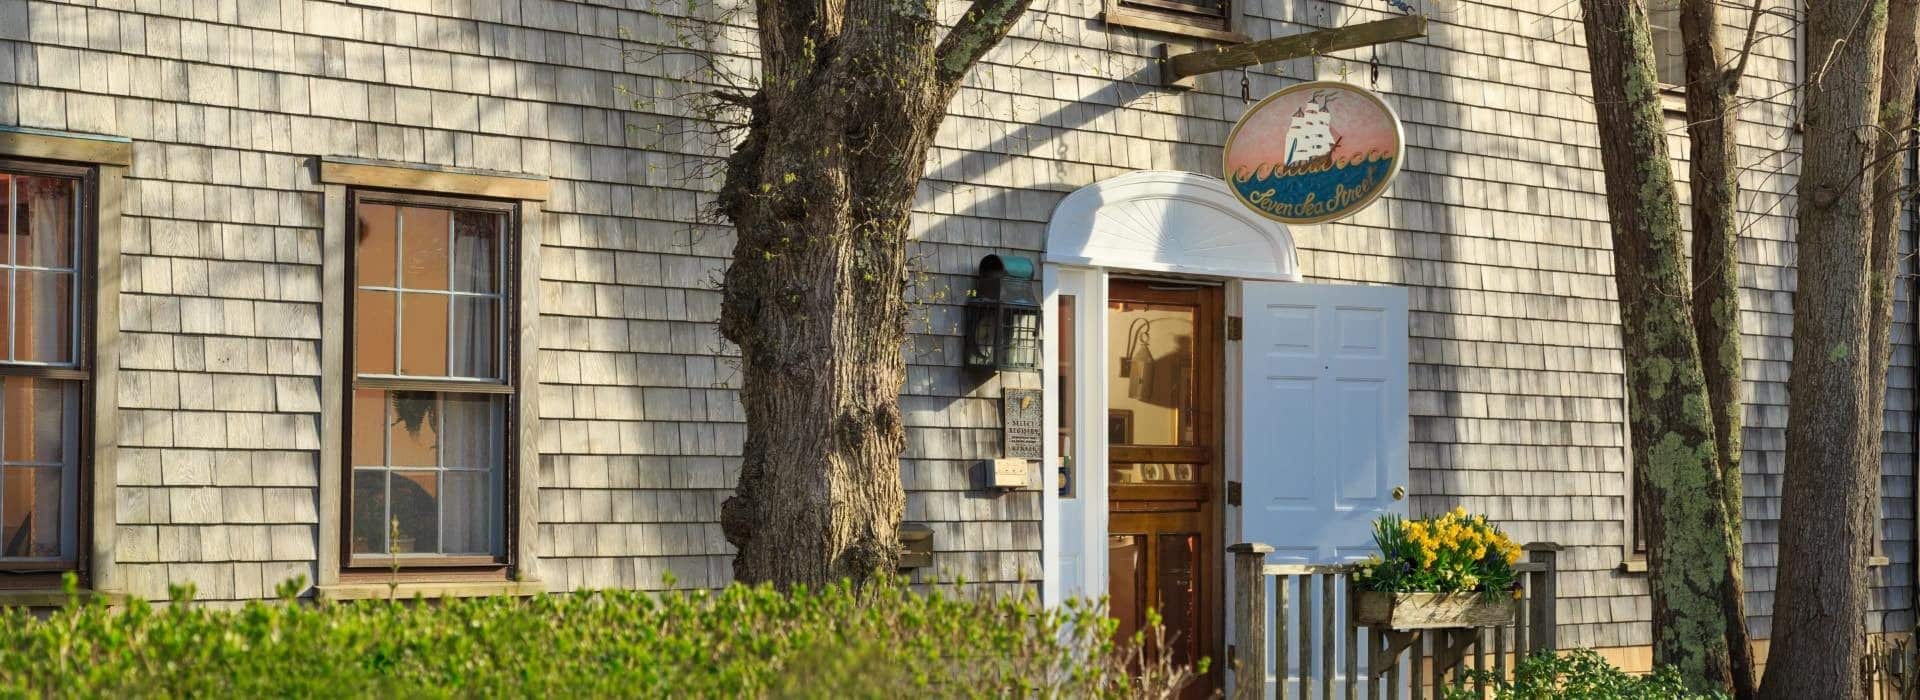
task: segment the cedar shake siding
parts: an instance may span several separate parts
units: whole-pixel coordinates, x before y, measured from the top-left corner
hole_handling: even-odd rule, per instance
[[[516,466],[533,497],[532,576],[545,589],[715,587],[730,581],[732,551],[717,524],[744,442],[734,351],[715,332],[731,231],[701,214],[713,201],[715,141],[681,100],[693,59],[670,54],[624,61],[620,50],[669,48],[683,3],[642,0],[96,0],[0,0],[0,125],[131,138],[120,224],[99,238],[121,252],[118,341],[101,356],[118,368],[118,444],[112,580],[129,595],[164,599],[169,582],[190,583],[210,602],[265,598],[292,575],[323,581],[322,523],[343,517],[322,494],[324,444],[339,437],[323,415],[339,379],[323,371],[328,230],[345,224],[315,169],[321,156],[545,177],[551,195],[526,207],[537,246],[529,372],[517,389],[535,396],[534,460]],[[1406,167],[1381,200],[1348,221],[1291,229],[1308,281],[1405,285],[1411,294],[1411,484],[1414,513],[1464,506],[1501,522],[1519,539],[1561,542],[1560,644],[1609,648],[1650,644],[1646,575],[1622,570],[1631,548],[1624,379],[1600,161],[1576,6],[1554,0],[1466,2],[1433,17],[1428,38],[1247,71],[1255,99],[1302,78],[1345,79],[1378,89],[1406,122]],[[1159,43],[1194,48],[1199,41],[1100,22],[1101,0],[1046,0],[968,79],[930,153],[914,219],[917,309],[902,407],[910,427],[903,469],[907,520],[933,528],[934,565],[912,576],[1011,590],[1041,579],[1042,492],[981,490],[978,461],[999,456],[1002,387],[1039,388],[1040,375],[1007,373],[983,382],[959,369],[961,307],[983,254],[1042,256],[1052,207],[1074,188],[1143,168],[1219,175],[1220,145],[1244,108],[1238,71],[1201,76],[1194,91],[1161,90],[1152,57]],[[1773,596],[1794,276],[1794,40],[1766,34],[1742,92],[1769,96],[1742,111],[1744,223],[1740,252],[1745,362],[1747,597],[1757,638],[1766,638]],[[1875,630],[1912,626],[1914,346],[1910,289],[1899,288],[1885,440],[1884,565],[1874,573]],[[1390,17],[1385,2],[1239,2],[1239,31],[1257,39]],[[1682,178],[1686,144],[1676,114],[1672,151]]]

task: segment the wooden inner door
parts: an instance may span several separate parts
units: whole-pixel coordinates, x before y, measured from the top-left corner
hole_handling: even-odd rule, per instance
[[[1189,663],[1208,656],[1216,669],[1222,667],[1220,562],[1223,550],[1219,507],[1222,478],[1220,442],[1222,326],[1220,287],[1168,282],[1115,279],[1109,288],[1107,376],[1109,457],[1109,586],[1111,606],[1124,639],[1145,625],[1148,608],[1160,612],[1167,635],[1167,648],[1176,663]]]

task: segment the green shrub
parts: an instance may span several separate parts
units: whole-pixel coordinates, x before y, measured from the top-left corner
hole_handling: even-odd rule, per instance
[[[1613,666],[1598,654],[1588,649],[1577,649],[1560,652],[1541,651],[1523,660],[1515,669],[1512,680],[1502,679],[1492,672],[1467,671],[1468,690],[1448,689],[1447,700],[1477,700],[1482,696],[1473,688],[1476,681],[1493,690],[1495,700],[1707,700],[1726,697],[1721,694],[1700,694],[1688,690],[1678,673],[1672,667],[1664,667],[1649,675],[1634,675]]]
[[[284,602],[257,602],[236,610],[213,610],[185,602],[190,593],[161,608],[137,601],[118,611],[79,599],[41,619],[16,608],[0,616],[0,696],[161,697],[805,697],[1164,696],[1193,672],[1143,660],[1137,646],[1112,641],[1114,625],[1097,607],[1078,603],[1053,611],[1025,599],[969,599],[937,592],[921,595],[889,582],[856,592],[843,587],[785,593],[758,586],[667,594],[609,591],[528,597],[306,604],[286,595],[304,586],[283,586]]]

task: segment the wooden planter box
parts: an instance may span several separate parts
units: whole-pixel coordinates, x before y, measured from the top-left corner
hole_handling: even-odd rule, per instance
[[[1357,591],[1353,600],[1355,619],[1358,624],[1405,630],[1499,626],[1514,623],[1517,611],[1516,601],[1506,596],[1490,600],[1482,593],[1399,593],[1372,591]]]

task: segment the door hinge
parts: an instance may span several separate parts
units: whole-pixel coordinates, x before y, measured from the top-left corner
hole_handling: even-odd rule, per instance
[[[1228,341],[1238,341],[1242,339],[1243,335],[1243,320],[1241,316],[1228,316],[1226,324],[1226,336]]]
[[[1226,651],[1226,657],[1227,659],[1226,668],[1233,669],[1238,669],[1236,650],[1236,645],[1229,644]]]
[[[1242,502],[1242,484],[1238,481],[1228,481],[1226,486],[1227,492],[1226,497],[1228,505],[1233,506],[1240,506]]]

